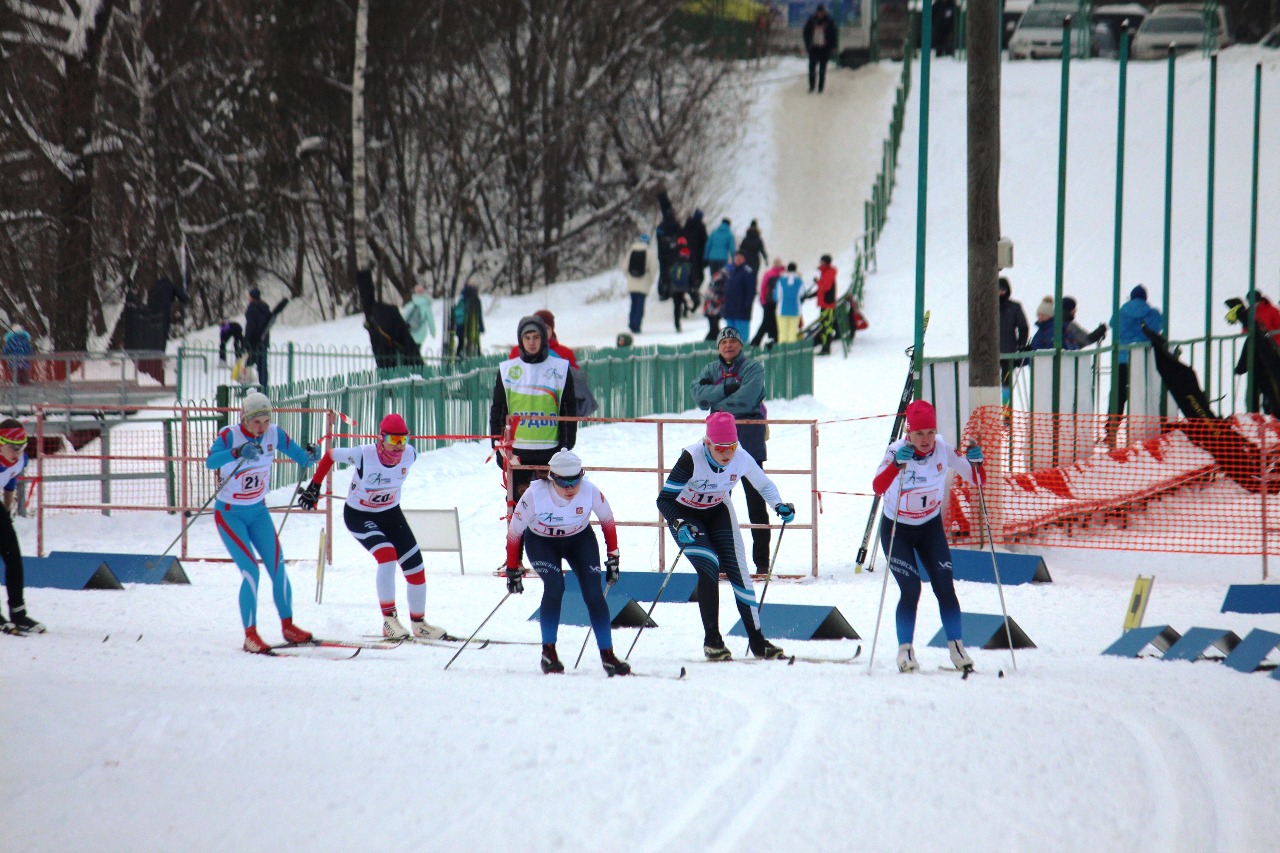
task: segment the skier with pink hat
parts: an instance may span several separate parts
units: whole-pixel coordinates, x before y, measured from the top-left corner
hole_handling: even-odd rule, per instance
[[[731,660],[719,630],[719,575],[724,571],[732,587],[737,608],[747,632],[752,655],[758,658],[782,658],[783,650],[767,640],[762,632],[757,601],[750,573],[744,569],[745,550],[730,495],[735,485],[744,479],[751,483],[774,509],[785,526],[796,517],[793,504],[781,502],[777,488],[748,452],[740,449],[735,418],[727,412],[715,412],[706,419],[706,434],[701,440],[684,448],[659,494],[656,503],[681,549],[698,572],[698,604],[704,628],[704,655],[711,661]]]
[[[336,462],[354,467],[343,511],[345,525],[356,540],[372,554],[377,562],[376,589],[383,619],[382,634],[389,639],[441,640],[449,638],[446,631],[425,621],[426,577],[421,550],[400,506],[401,492],[409,471],[416,460],[416,450],[409,442],[410,431],[401,414],[389,413],[380,421],[378,441],[344,448],[332,448],[323,456],[309,485],[301,489],[298,504],[303,510],[314,510],[319,500],[321,484]],[[399,621],[396,604],[395,569],[398,563],[406,580],[411,632]]]

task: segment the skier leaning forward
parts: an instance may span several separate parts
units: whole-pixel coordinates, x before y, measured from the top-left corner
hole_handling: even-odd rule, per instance
[[[561,449],[550,458],[548,478],[534,480],[526,489],[512,515],[507,534],[506,578],[509,595],[523,593],[520,553],[522,542],[533,568],[542,579],[544,591],[539,613],[543,644],[541,662],[543,673],[563,673],[565,668],[557,656],[556,645],[565,585],[562,564],[566,560],[578,579],[604,669],[610,676],[631,674],[630,664],[617,658],[613,650],[609,612],[600,578],[601,565],[598,541],[589,524],[593,512],[600,521],[609,555],[605,563],[606,581],[611,587],[619,578],[619,554],[615,521],[611,507],[598,487],[586,479],[580,458],[570,450]]]
[[[335,463],[351,465],[354,469],[344,509],[344,523],[353,536],[377,560],[376,589],[383,618],[383,636],[394,639],[406,639],[410,633],[398,619],[395,588],[395,569],[398,562],[406,579],[410,618],[413,637],[433,640],[447,638],[445,630],[425,621],[425,568],[418,543],[400,507],[401,492],[409,470],[416,460],[416,450],[408,444],[409,430],[402,416],[391,412],[380,421],[378,442],[346,448],[332,448],[323,457],[309,485],[300,493],[299,506],[306,511],[314,509],[319,499],[320,485]]]
[[[784,651],[767,640],[762,631],[751,575],[743,570],[746,554],[730,495],[734,486],[745,477],[775,510],[785,525],[794,518],[794,506],[781,502],[776,486],[747,452],[739,448],[735,418],[725,411],[708,416],[706,434],[701,441],[684,448],[658,496],[657,505],[675,539],[698,572],[698,602],[704,628],[704,654],[710,661],[728,660],[732,657],[720,634],[718,622],[719,598],[719,575],[723,571],[729,579],[741,618],[747,632],[751,654],[758,658],[781,658]]]
[[[269,646],[259,635],[256,627],[259,568],[253,551],[261,558],[273,585],[274,602],[282,623],[282,634],[287,643],[311,642],[313,634],[293,625],[292,592],[276,532],[265,503],[275,452],[283,452],[301,467],[307,467],[320,459],[322,451],[314,445],[303,448],[271,421],[272,410],[269,399],[261,392],[252,392],[243,399],[241,424],[223,428],[213,442],[206,459],[206,467],[219,472],[221,485],[216,495],[214,518],[219,535],[242,576],[239,603],[245,633],[244,650],[253,653],[270,652]]]
[[[985,482],[985,471],[980,467],[984,456],[976,442],[963,454],[951,448],[943,436],[937,434],[935,407],[919,399],[906,409],[907,435],[889,444],[873,482],[874,493],[883,496],[884,517],[880,527],[881,546],[890,557],[890,568],[901,592],[896,612],[896,628],[899,645],[897,664],[901,672],[916,672],[920,668],[912,645],[922,582],[917,566],[917,558],[927,569],[940,612],[951,660],[956,669],[972,670],[973,663],[962,642],[961,610],[954,586],[952,558],[940,513],[952,469],[971,482]]]

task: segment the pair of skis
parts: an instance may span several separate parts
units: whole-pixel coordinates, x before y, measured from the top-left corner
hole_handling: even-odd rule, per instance
[[[889,439],[890,444],[900,438],[905,422],[906,408],[911,402],[917,377],[914,360],[915,350],[914,345],[905,350],[909,360],[909,368]],[[873,500],[860,548],[857,555],[855,572],[860,573],[867,561],[868,549],[878,516],[881,497],[876,495]],[[926,311],[923,317],[922,339],[929,322],[930,312]],[[874,564],[867,569],[874,572]]]

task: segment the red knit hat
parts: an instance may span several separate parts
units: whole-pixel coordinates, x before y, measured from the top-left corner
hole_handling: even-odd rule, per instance
[[[379,430],[382,435],[409,435],[409,430],[402,416],[396,413],[389,413],[380,422]]]
[[[925,400],[917,400],[908,405],[906,412],[906,418],[908,431],[913,431],[935,429],[937,425],[935,408]]]

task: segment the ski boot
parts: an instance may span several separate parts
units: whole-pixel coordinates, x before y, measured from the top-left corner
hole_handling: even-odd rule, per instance
[[[250,627],[245,629],[245,636],[243,648],[246,652],[258,654],[265,654],[270,653],[270,647],[260,636],[256,630],[256,627]]]
[[[431,640],[442,640],[447,638],[447,633],[444,629],[427,623],[424,618],[411,618],[412,632],[414,637]]]
[[[10,622],[17,633],[25,634],[42,633],[46,633],[46,626],[26,615],[26,609],[24,604],[20,606],[11,608]]]
[[[285,641],[294,644],[302,644],[311,642],[315,639],[312,633],[294,625],[292,618],[282,619],[282,634]]]
[[[618,658],[612,648],[600,650],[600,655],[603,667],[610,678],[616,675],[623,676],[631,674],[631,667],[629,663]]]
[[[557,674],[565,672],[564,664],[559,660],[554,643],[545,643],[542,645],[541,668],[544,674]]]
[[[402,640],[410,636],[409,632],[399,621],[396,615],[384,615],[382,631],[384,637],[393,640]]]
[[[719,634],[712,636],[707,636],[704,640],[704,645],[703,649],[705,657],[710,661],[727,661],[732,660],[731,652],[727,649],[721,636]]]
[[[751,654],[756,658],[761,659],[777,659],[785,657],[784,650],[773,644],[761,635],[749,642]]]
[[[952,664],[958,670],[965,673],[969,673],[974,671],[974,662],[965,649],[962,640],[950,640],[948,643],[948,648]]]
[[[918,672],[920,668],[914,653],[913,644],[909,643],[900,644],[897,656],[897,664],[899,671],[905,673],[914,672]]]

